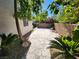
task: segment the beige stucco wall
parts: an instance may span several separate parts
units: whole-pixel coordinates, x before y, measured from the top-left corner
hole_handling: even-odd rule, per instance
[[[30,21],[28,22],[28,26],[25,26],[24,28],[23,21],[21,20],[19,20],[20,27],[22,34],[23,35],[27,33],[28,32],[33,29],[32,25],[32,21]]]
[[[15,19],[13,17],[14,11],[13,7],[14,9],[14,0],[0,0],[0,33],[17,33],[16,24],[15,23]],[[23,21],[21,20],[19,21],[20,25],[21,31],[23,35],[27,33],[28,31],[32,30],[31,21],[29,21],[29,26],[24,27],[23,25]]]

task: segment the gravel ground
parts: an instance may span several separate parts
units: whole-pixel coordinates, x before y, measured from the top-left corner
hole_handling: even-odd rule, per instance
[[[29,39],[31,43],[31,45],[28,52],[26,56],[26,59],[51,59],[51,57],[49,49],[46,47],[49,47],[49,44],[50,40],[54,40],[56,36],[57,38],[59,35],[51,30],[51,29],[37,28],[35,28],[29,38]]]

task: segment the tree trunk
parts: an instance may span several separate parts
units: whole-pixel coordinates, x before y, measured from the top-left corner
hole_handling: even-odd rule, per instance
[[[22,36],[21,29],[20,28],[19,21],[17,17],[17,0],[14,0],[14,14],[16,26],[18,34],[21,39],[23,39]]]

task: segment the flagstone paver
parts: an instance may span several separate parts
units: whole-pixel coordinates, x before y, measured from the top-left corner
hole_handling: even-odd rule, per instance
[[[53,30],[49,29],[37,28],[35,28],[29,38],[29,39],[31,43],[31,45],[28,52],[26,56],[26,59],[51,59],[50,52],[48,48],[50,40],[56,39],[54,38],[60,36],[56,33],[51,31]]]

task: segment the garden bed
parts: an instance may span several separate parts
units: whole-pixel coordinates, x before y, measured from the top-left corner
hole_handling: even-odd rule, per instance
[[[52,26],[52,24],[44,23],[40,23],[36,26],[39,28],[51,28]]]
[[[51,59],[65,59],[65,55],[61,55],[59,54],[63,51],[53,48],[49,48],[51,57]],[[76,59],[79,59],[79,57],[76,57]]]
[[[9,54],[8,52],[6,56],[2,56],[2,58],[0,55],[0,59],[21,59],[24,58],[22,59],[26,58],[26,54],[28,51],[28,47],[29,49],[30,43],[29,46],[25,47],[21,46],[23,45],[16,42],[18,44],[13,44],[9,46]]]
[[[44,28],[49,28],[53,27],[53,24],[51,23],[33,23],[33,27]]]

